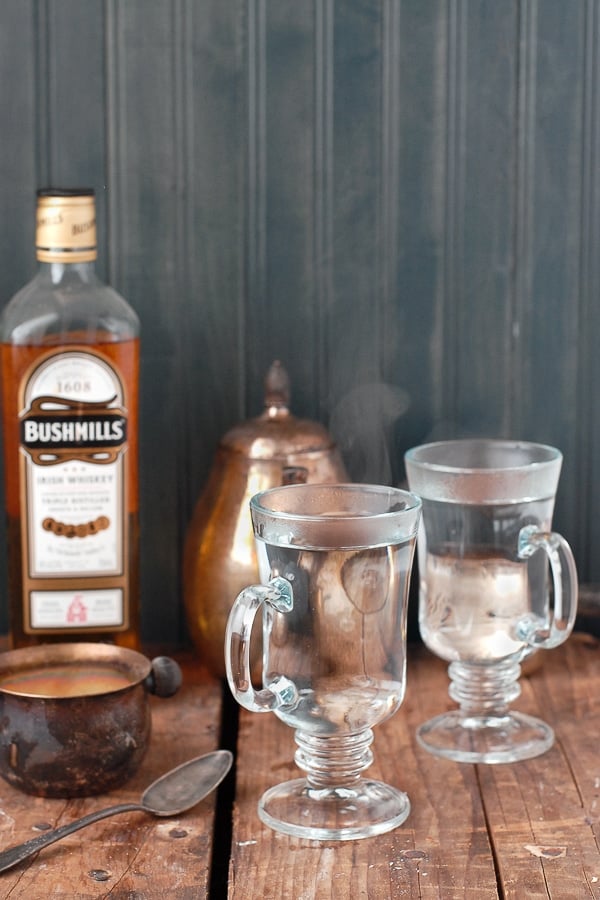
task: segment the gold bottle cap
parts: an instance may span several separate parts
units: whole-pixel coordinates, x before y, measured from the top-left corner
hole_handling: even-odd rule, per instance
[[[94,261],[97,255],[96,240],[95,198],[93,189],[57,189],[49,188],[38,191],[36,234],[36,251],[38,262],[65,262],[70,263]]]

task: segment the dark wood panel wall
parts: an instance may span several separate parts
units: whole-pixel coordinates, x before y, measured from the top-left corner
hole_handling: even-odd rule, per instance
[[[193,505],[205,481],[219,437],[234,423],[261,411],[263,375],[273,358],[282,358],[292,377],[294,412],[323,421],[337,437],[354,479],[402,482],[404,449],[430,438],[479,434],[517,437],[555,443],[566,455],[555,521],[575,549],[582,580],[600,580],[600,417],[597,412],[600,263],[600,4],[595,0],[104,0],[3,0],[0,4],[0,296],[3,303],[33,272],[34,190],[45,183],[92,184],[99,193],[100,273],[130,300],[143,322],[142,499],[144,635],[152,639],[184,640],[180,571],[182,542]]]

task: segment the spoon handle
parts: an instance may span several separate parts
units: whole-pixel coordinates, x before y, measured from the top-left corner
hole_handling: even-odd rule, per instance
[[[87,826],[112,815],[133,811],[145,811],[144,807],[137,803],[126,803],[118,805],[114,805],[91,813],[71,822],[52,830],[41,834],[32,839],[1,852],[0,853],[0,873],[7,870],[49,845]]]

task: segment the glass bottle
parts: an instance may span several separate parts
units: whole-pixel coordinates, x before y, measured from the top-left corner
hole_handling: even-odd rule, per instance
[[[139,647],[138,406],[139,351],[139,320],[127,301],[97,278],[94,267],[97,252],[94,190],[88,189],[48,189],[38,191],[36,239],[38,274],[6,305],[0,320],[4,465],[8,542],[9,621],[10,645],[16,647],[51,641],[102,640],[133,648]]]

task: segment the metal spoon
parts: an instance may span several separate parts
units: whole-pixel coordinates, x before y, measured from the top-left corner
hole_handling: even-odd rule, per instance
[[[51,831],[46,832],[28,841],[0,853],[0,872],[7,870],[47,846],[97,821],[123,812],[144,811],[162,817],[176,816],[192,808],[218,786],[230,770],[233,760],[232,754],[226,750],[218,750],[195,758],[171,770],[152,783],[143,793],[139,803],[125,803],[98,810]]]

